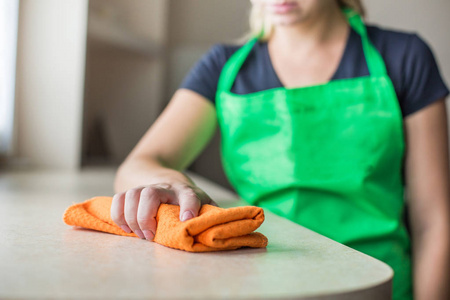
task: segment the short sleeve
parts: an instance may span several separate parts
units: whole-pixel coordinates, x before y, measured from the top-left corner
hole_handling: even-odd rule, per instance
[[[400,103],[403,108],[403,113],[405,117],[416,112],[430,104],[448,95],[449,91],[441,76],[434,56],[430,48],[419,36],[414,34],[410,36],[408,43],[407,51],[405,55],[402,69],[401,84],[399,94],[399,99]]]
[[[214,103],[219,79],[221,71],[227,60],[227,57],[225,49],[223,45],[218,44],[211,47],[207,53],[192,67],[182,82],[179,88],[189,89],[198,93]]]

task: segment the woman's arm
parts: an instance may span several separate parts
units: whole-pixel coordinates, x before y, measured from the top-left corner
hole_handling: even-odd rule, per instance
[[[411,228],[412,229],[414,286],[415,299],[421,300],[444,299],[450,299],[449,287],[450,277],[450,202],[448,144],[447,118],[445,101],[442,99],[409,116],[405,120],[406,150],[406,180]]]
[[[176,92],[168,105],[152,126],[141,139],[119,168],[115,183],[115,192],[121,192],[142,185],[148,184],[154,181],[159,182],[163,179],[171,179],[182,180],[190,183],[192,182],[179,172],[185,168],[193,161],[209,142],[213,135],[217,125],[215,109],[212,103],[193,91],[182,89]]]
[[[180,219],[185,220],[196,216],[201,205],[207,203],[216,204],[185,175],[181,171],[191,163],[211,140],[217,126],[216,114],[214,105],[202,96],[190,90],[182,89],[176,92],[169,104],[156,121],[146,133],[118,169],[115,181],[115,190],[117,194],[113,197],[111,216],[115,223],[128,233],[132,231],[142,238],[152,239],[156,229],[156,214],[160,203],[180,204]]]

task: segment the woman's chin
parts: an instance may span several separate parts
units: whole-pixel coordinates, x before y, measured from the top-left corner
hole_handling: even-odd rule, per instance
[[[271,23],[275,26],[289,26],[297,24],[301,22],[301,18],[299,16],[295,15],[276,15],[271,17]]]

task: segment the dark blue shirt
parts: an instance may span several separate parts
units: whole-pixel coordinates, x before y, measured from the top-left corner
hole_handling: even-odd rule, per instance
[[[367,29],[369,38],[382,56],[385,62],[388,74],[393,83],[402,112],[404,116],[410,115],[431,103],[448,95],[449,91],[442,79],[432,52],[426,43],[415,34],[401,32],[382,29],[374,26],[368,26]],[[190,71],[183,81],[180,87],[192,90],[200,94],[214,103],[220,74],[225,63],[242,45],[227,45],[217,44],[210,49]],[[237,76],[231,91],[237,94],[245,94],[283,86],[276,74],[271,63],[266,42],[257,42],[252,50],[240,70]],[[360,36],[352,29],[349,36],[343,56],[332,80],[365,76],[369,75],[368,69],[364,55]]]

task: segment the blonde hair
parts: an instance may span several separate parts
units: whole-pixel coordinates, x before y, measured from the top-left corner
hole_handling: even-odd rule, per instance
[[[258,36],[260,41],[267,41],[271,36],[273,31],[273,27],[270,23],[265,21],[264,12],[260,5],[253,5],[250,14],[250,32],[247,36],[247,38],[254,37]],[[346,7],[351,9],[355,11],[364,17],[365,15],[365,9],[363,5],[361,0],[336,0],[338,5],[342,8]]]
[[[364,6],[361,0],[337,0],[337,2],[340,8],[349,8],[353,10],[363,17],[365,17],[366,13]]]

